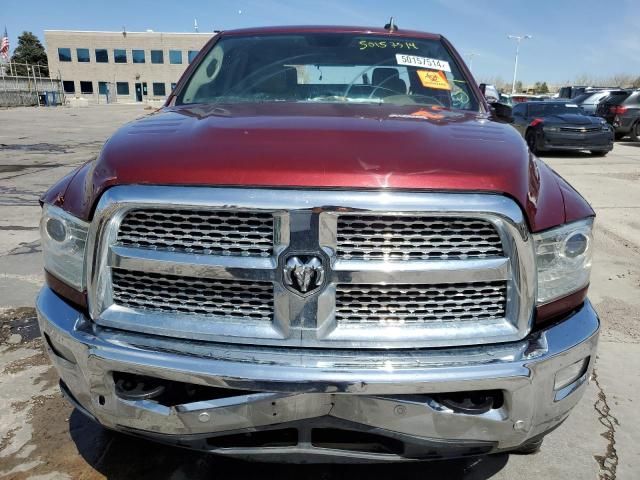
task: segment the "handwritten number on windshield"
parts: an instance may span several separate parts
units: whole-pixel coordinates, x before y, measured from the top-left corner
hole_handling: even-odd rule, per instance
[[[376,49],[386,49],[388,48],[392,49],[411,50],[419,50],[419,49],[414,42],[406,41],[402,42],[394,41],[379,41],[359,40],[359,50]]]

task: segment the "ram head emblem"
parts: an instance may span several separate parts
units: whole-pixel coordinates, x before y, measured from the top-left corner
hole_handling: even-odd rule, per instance
[[[293,289],[303,294],[313,290],[322,285],[324,278],[325,271],[321,259],[315,256],[305,257],[293,256],[288,259],[284,266],[284,280],[287,285]]]

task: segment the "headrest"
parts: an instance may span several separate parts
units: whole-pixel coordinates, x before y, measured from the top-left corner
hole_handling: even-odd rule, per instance
[[[373,70],[372,79],[372,85],[380,85],[394,78],[399,78],[399,74],[398,70],[394,68],[378,67]]]
[[[262,92],[276,94],[288,93],[291,94],[294,90],[297,83],[297,72],[295,68],[288,67],[271,71],[265,74],[265,79],[257,85],[257,89]]]

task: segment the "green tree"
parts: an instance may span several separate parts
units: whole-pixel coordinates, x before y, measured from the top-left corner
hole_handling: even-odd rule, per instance
[[[533,89],[535,94],[545,94],[549,93],[549,90],[548,86],[546,82],[541,82],[537,81],[539,82],[535,82]]]
[[[522,81],[518,80],[515,84],[515,89],[516,93],[521,93],[523,90],[523,85]]]
[[[13,53],[11,60],[12,63],[20,63],[40,66],[39,71],[42,76],[49,76],[47,57],[44,47],[36,35],[31,32],[24,31],[18,38],[18,44]],[[17,75],[27,76],[27,70],[25,65],[16,65],[14,69]]]

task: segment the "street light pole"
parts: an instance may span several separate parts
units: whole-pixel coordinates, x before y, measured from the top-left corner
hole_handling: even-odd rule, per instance
[[[520,44],[522,40],[534,38],[530,35],[508,35],[508,38],[516,40],[517,45],[516,48],[514,68],[514,72],[512,86],[512,94],[516,93],[515,89],[517,74],[518,61],[519,51]]]
[[[469,69],[473,74],[473,58],[476,56],[481,56],[477,53],[473,52],[468,52],[467,55],[469,59]]]

